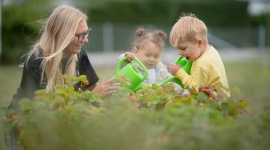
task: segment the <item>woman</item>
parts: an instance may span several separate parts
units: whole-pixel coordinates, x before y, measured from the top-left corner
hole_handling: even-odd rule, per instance
[[[73,76],[86,75],[89,82],[89,84],[82,89],[98,93],[103,97],[116,91],[120,84],[119,83],[111,84],[112,80],[103,80],[99,85],[97,83],[99,79],[88,58],[86,53],[83,48],[83,45],[88,42],[87,38],[92,29],[87,26],[87,16],[79,10],[70,6],[63,5],[56,8],[45,22],[45,25],[40,39],[36,43],[28,54],[24,66],[21,84],[13,98],[9,108],[17,110],[19,109],[18,103],[21,98],[32,98],[36,90],[41,89],[46,89],[47,92],[53,91],[54,86],[57,84],[64,84],[60,77],[64,74]]]
[[[20,111],[19,106],[19,100],[23,98],[31,98],[34,96],[34,92],[39,89],[46,89],[47,92],[51,92],[56,84],[64,84],[60,77],[65,74],[73,76],[86,75],[90,85],[84,85],[83,90],[89,90],[99,94],[104,97],[116,91],[120,84],[118,83],[111,83],[113,80],[103,80],[99,85],[97,83],[99,79],[88,58],[86,53],[83,48],[83,45],[88,42],[87,38],[92,29],[87,26],[87,16],[79,10],[70,6],[63,5],[56,8],[45,22],[45,25],[41,37],[26,56],[26,60],[24,63],[23,73],[21,81],[21,84],[13,98],[9,107],[10,109],[14,109],[16,114]],[[6,144],[9,149],[18,149],[17,139],[19,135],[10,131],[5,137]]]

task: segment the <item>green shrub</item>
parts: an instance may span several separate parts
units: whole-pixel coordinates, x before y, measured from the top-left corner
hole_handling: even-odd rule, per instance
[[[103,99],[99,95],[86,91],[75,91],[73,86],[77,81],[87,82],[86,77],[82,76],[75,78],[65,77],[67,84],[63,86],[57,85],[54,92],[47,93],[43,90],[36,91],[34,100],[22,99],[20,103],[23,113],[16,117],[11,118],[8,122],[10,126],[20,131],[20,136],[19,140],[26,149],[51,150],[56,150],[63,149],[68,150],[103,149],[127,149],[131,150],[144,149],[150,150],[177,149],[219,149],[223,150],[232,149],[265,149],[268,144],[269,139],[270,123],[269,110],[262,110],[252,111],[248,103],[242,100],[237,100],[230,98],[225,100],[209,98],[206,94],[202,93],[188,97],[182,98],[172,92],[172,87],[168,86],[158,87],[154,85],[153,87],[146,87],[134,93],[127,89],[121,88],[115,93]]]

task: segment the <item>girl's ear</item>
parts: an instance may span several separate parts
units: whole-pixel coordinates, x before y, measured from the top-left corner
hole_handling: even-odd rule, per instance
[[[138,51],[137,47],[135,47],[133,48],[134,54],[138,53],[139,49]]]

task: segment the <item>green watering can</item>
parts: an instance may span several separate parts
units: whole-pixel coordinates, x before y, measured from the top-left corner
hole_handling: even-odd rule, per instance
[[[132,90],[139,85],[146,79],[148,75],[148,71],[147,69],[136,56],[131,59],[138,63],[139,66],[143,69],[144,73],[143,75],[137,68],[135,68],[130,62],[121,69],[121,64],[122,66],[123,62],[126,62],[127,57],[122,57],[124,58],[120,59],[116,67],[116,69],[115,71],[117,76],[120,77],[124,76],[128,79],[131,84],[132,85],[125,84],[127,83],[122,83],[121,86],[129,89]]]
[[[175,60],[174,64],[178,64],[179,65],[189,74],[190,74],[190,70],[192,66],[192,62],[186,60],[186,58],[184,58],[181,56],[180,56]],[[182,84],[181,80],[179,80],[179,79],[175,77],[170,77],[172,78],[168,78],[161,82],[157,84],[155,84],[159,87],[160,87],[165,84],[169,82],[173,82],[178,84],[179,85],[183,88],[184,88]],[[141,89],[142,89],[143,86],[146,86],[151,87],[151,85],[143,84],[138,85],[135,89],[134,87],[133,91],[135,91]]]
[[[180,56],[175,60],[174,64],[178,64],[179,65],[189,74],[190,74],[190,70],[192,66],[192,62],[191,62],[187,60],[185,59],[187,58],[182,58],[184,57]]]

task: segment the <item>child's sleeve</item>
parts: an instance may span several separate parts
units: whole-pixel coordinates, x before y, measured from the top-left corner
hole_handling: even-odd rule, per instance
[[[125,53],[121,54],[117,59],[117,64],[120,60],[120,58],[121,60],[124,56],[125,58]],[[122,68],[126,65],[127,65],[128,62],[123,62],[120,68]]]
[[[121,54],[117,59],[117,62],[124,57],[125,57],[125,53]]]
[[[181,80],[184,87],[188,89],[192,93],[198,93],[199,91],[199,87],[201,87],[209,84],[207,84],[207,83],[209,76],[209,74],[201,68],[197,68],[192,74],[192,75],[187,74],[183,69],[182,67],[175,75],[175,76]]]

